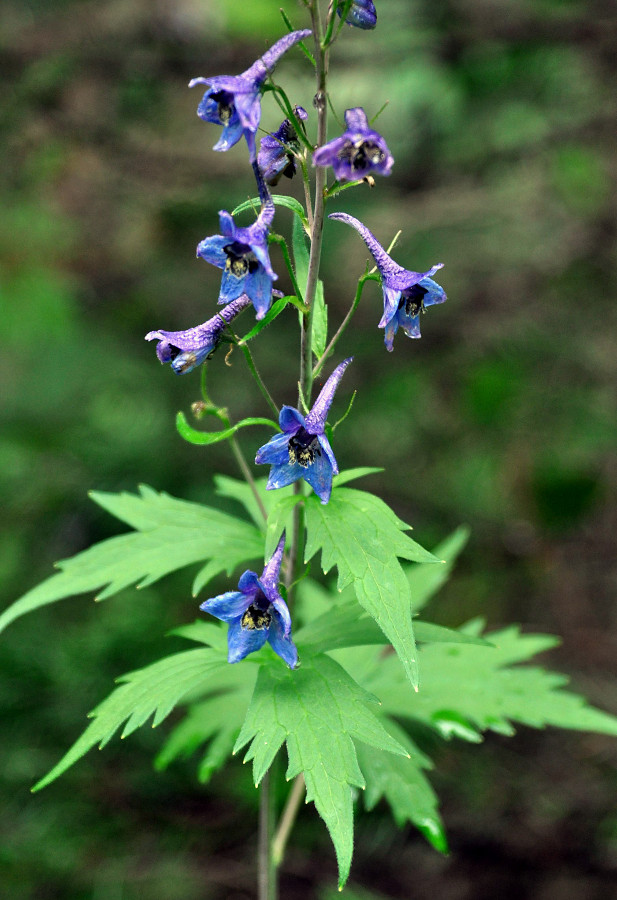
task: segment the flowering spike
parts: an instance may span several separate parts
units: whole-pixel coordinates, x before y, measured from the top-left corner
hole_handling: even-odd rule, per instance
[[[200,605],[201,609],[228,623],[228,662],[236,663],[269,642],[276,653],[293,669],[298,666],[298,654],[291,637],[291,619],[287,605],[278,592],[278,585],[285,538],[284,532],[275,551],[259,577],[251,570],[245,571],[240,578],[237,591],[228,592],[208,600]]]
[[[339,137],[318,148],[313,155],[313,164],[320,166],[332,166],[337,180],[341,182],[347,182],[361,179],[372,172],[384,175],[390,175],[394,160],[383,137],[370,127],[364,110],[360,107],[345,110],[345,121],[348,129]]]
[[[394,336],[400,326],[409,338],[420,338],[419,315],[429,306],[445,302],[447,296],[441,287],[430,277],[443,267],[443,263],[438,263],[426,272],[420,273],[405,269],[396,263],[387,253],[366,226],[349,214],[339,212],[330,214],[329,218],[345,222],[355,229],[365,242],[374,258],[381,275],[384,300],[384,312],[379,324],[379,328],[385,328],[385,345],[388,351],[392,351]]]
[[[159,341],[156,348],[157,355],[161,363],[171,363],[172,368],[176,374],[187,374],[211,355],[217,347],[226,325],[232,321],[237,315],[252,302],[246,294],[242,295],[226,306],[213,317],[201,325],[184,331],[171,332],[162,330],[152,331],[145,336],[146,340],[150,341],[155,339]]]
[[[274,67],[282,55],[296,43],[311,34],[311,30],[300,30],[286,35],[277,42],[246,71],[237,76],[221,76],[192,78],[188,86],[203,85],[209,86],[198,107],[197,114],[202,120],[223,126],[222,135],[213,150],[225,151],[236,144],[243,134],[247,142],[251,163],[256,160],[255,136],[261,116],[261,96],[263,85],[268,74]]]
[[[377,15],[374,3],[370,0],[353,0],[351,7],[345,19],[348,24],[365,30],[369,30],[375,28],[377,23]],[[337,8],[337,13],[340,18],[342,15],[346,0],[339,0]]]
[[[333,475],[338,473],[338,466],[328,439],[325,434],[326,419],[335,391],[346,368],[352,360],[351,356],[337,367],[327,381],[306,418],[295,408],[283,405],[279,418],[282,433],[273,436],[270,441],[259,449],[255,460],[257,464],[269,464],[271,468],[267,485],[269,490],[286,486],[302,478],[310,484],[322,503],[326,504],[330,499]]]

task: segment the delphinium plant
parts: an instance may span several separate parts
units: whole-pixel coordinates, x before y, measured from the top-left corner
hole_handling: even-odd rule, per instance
[[[443,288],[433,279],[442,263],[418,273],[390,247],[386,249],[364,223],[340,209],[348,190],[390,175],[394,159],[367,106],[356,105],[343,112],[329,139],[328,62],[333,49],[349,27],[372,31],[378,20],[372,0],[301,0],[306,22],[284,22],[289,30],[240,75],[193,78],[189,86],[205,88],[196,112],[213,134],[219,128],[215,151],[235,150],[255,176],[255,197],[220,215],[218,234],[208,234],[197,246],[197,257],[221,270],[221,288],[205,322],[185,331],[151,330],[145,339],[156,342],[157,357],[177,374],[200,380],[201,400],[193,405],[193,424],[180,412],[176,424],[181,437],[200,448],[227,440],[243,479],[215,478],[219,494],[240,501],[247,513],[243,518],[142,487],[139,494],[93,494],[94,501],[133,528],[59,564],[60,571],[9,607],[0,618],[0,628],[24,613],[67,596],[96,590],[100,601],[133,584],[142,587],[175,570],[200,562],[191,590],[199,599],[199,618],[173,632],[197,645],[122,676],[118,687],[91,713],[91,724],[58,764],[35,785],[35,791],[50,783],[95,745],[107,743],[120,728],[124,737],[151,719],[157,726],[177,707],[182,713],[155,760],[160,769],[179,757],[199,751],[198,778],[204,783],[237,752],[252,763],[253,782],[260,793],[257,866],[260,900],[276,897],[278,871],[301,801],[312,802],[333,839],[341,888],[348,878],[352,858],[354,805],[371,809],[384,798],[397,824],[411,822],[438,851],[447,852],[447,841],[436,798],[426,774],[432,763],[411,737],[420,725],[443,736],[478,742],[485,729],[512,735],[514,721],[538,727],[546,724],[617,734],[617,720],[565,690],[563,677],[520,664],[557,643],[550,635],[521,635],[516,626],[488,633],[477,620],[451,630],[422,619],[423,607],[443,583],[467,536],[461,528],[430,553],[408,535],[409,527],[381,498],[348,485],[376,468],[338,469],[346,454],[336,428],[352,409],[355,347],[349,323],[371,280],[382,286],[385,350],[413,354],[413,345],[395,337],[399,328],[410,338],[420,338],[420,319],[427,308],[447,300]],[[335,240],[339,222],[351,227],[365,243],[371,256],[350,293],[350,311],[331,333],[319,263],[325,227]],[[233,423],[227,408],[211,401],[206,384],[207,367],[218,364],[227,346],[242,353],[264,399],[255,416]],[[279,314],[298,318],[300,331],[299,371],[281,372],[277,389],[288,401],[280,409],[254,363],[251,344],[268,338],[267,327]],[[288,54],[302,52],[316,85],[310,115],[273,78],[274,67]],[[276,810],[272,782],[286,745],[288,800]],[[260,135],[261,101],[277,103],[284,118],[277,130]],[[272,190],[284,176],[302,178],[306,204]],[[245,457],[235,435],[241,428],[255,429],[255,465]],[[210,597],[209,584],[223,572],[230,578],[227,591]],[[275,286],[285,270],[294,293],[285,296]],[[318,577],[317,557],[325,574],[336,568],[336,580]],[[216,417],[221,427],[205,430],[204,417]],[[238,224],[241,214],[253,218],[249,225]]]

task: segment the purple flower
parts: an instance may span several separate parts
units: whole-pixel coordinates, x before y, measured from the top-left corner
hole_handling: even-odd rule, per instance
[[[345,121],[348,129],[339,137],[318,148],[313,155],[313,164],[320,166],[332,166],[337,180],[343,182],[358,180],[373,172],[383,175],[389,175],[394,161],[383,137],[377,132],[370,128],[365,112],[361,107],[345,110]]]
[[[254,571],[246,570],[240,578],[237,591],[228,592],[208,600],[200,605],[200,609],[229,624],[228,635],[228,661],[233,664],[243,659],[250,653],[260,649],[268,641],[274,650],[291,669],[298,666],[298,654],[291,637],[291,618],[287,605],[278,592],[279,576],[285,541],[284,532],[275,551],[259,578]]]
[[[221,234],[205,238],[197,247],[197,256],[222,269],[223,273],[218,304],[227,304],[244,294],[248,295],[256,311],[256,319],[262,320],[271,305],[274,281],[279,277],[272,270],[268,249],[268,233],[274,216],[275,208],[256,162],[253,165],[263,206],[255,222],[249,227],[236,226],[231,215],[226,211],[219,212]]]
[[[270,441],[259,449],[255,460],[256,464],[268,464],[272,466],[266,489],[281,488],[303,478],[310,484],[322,503],[326,504],[330,499],[333,475],[338,473],[338,466],[328,439],[325,434],[326,418],[336,390],[346,368],[352,360],[352,356],[342,362],[329,377],[306,418],[294,407],[282,406],[279,421],[283,433],[275,435]]]
[[[156,339],[159,341],[156,348],[157,355],[161,363],[171,363],[172,368],[176,374],[187,374],[209,357],[217,347],[226,325],[243,309],[250,305],[251,301],[247,295],[241,295],[213,317],[201,325],[184,331],[173,332],[161,330],[149,332],[144,338],[149,341]]]
[[[332,213],[329,218],[345,222],[355,228],[362,237],[374,258],[381,275],[384,298],[384,312],[379,324],[379,328],[385,328],[385,345],[388,351],[392,351],[394,336],[400,326],[409,338],[420,338],[419,315],[429,306],[446,301],[446,295],[442,288],[430,277],[443,267],[443,263],[436,264],[425,273],[419,273],[405,269],[392,260],[370,231],[360,221],[345,213]]]
[[[236,76],[199,77],[190,80],[189,87],[200,84],[210,87],[205,93],[197,109],[197,114],[202,120],[223,126],[223,133],[213,149],[224,152],[237,143],[244,134],[248,145],[251,163],[256,157],[255,136],[261,116],[261,95],[264,82],[282,55],[296,43],[311,34],[311,30],[300,30],[286,35],[277,42],[245,72]]]
[[[266,183],[272,186],[276,185],[282,175],[292,179],[296,171],[296,159],[295,155],[300,149],[295,128],[289,119],[285,119],[277,130],[261,139],[257,162]],[[306,120],[309,116],[302,106],[296,106],[294,112],[299,120]]]
[[[345,19],[348,24],[362,29],[369,30],[375,28],[377,23],[377,15],[374,3],[370,0],[353,0],[351,7]],[[345,6],[346,0],[339,0],[337,8],[337,14],[341,17]]]

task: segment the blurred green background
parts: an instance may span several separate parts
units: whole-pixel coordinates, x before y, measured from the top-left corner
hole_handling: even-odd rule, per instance
[[[455,625],[474,615],[560,634],[564,645],[549,659],[598,705],[617,713],[617,568],[614,555],[617,417],[615,136],[617,121],[617,16],[610,0],[376,0],[380,24],[372,34],[346,28],[331,65],[332,98],[340,116],[347,106],[364,105],[369,117],[389,101],[378,123],[397,161],[391,178],[345,193],[330,205],[360,217],[385,244],[402,228],[395,257],[420,272],[439,260],[449,300],[423,317],[421,342],[398,335],[392,355],[383,348],[380,288],[371,284],[335,359],[356,354],[345,390],[359,389],[352,415],[336,434],[340,466],[383,465],[387,471],[364,482],[390,502],[429,548],[462,521],[472,526],[472,538],[453,579],[430,609],[435,620]],[[203,450],[184,444],[174,431],[174,414],[198,398],[198,375],[176,378],[142,339],[147,330],[187,328],[213,315],[220,275],[193,254],[197,241],[218,230],[217,210],[231,209],[255,190],[242,144],[225,155],[210,152],[219,131],[194,117],[201,92],[185,88],[192,76],[239,73],[284,32],[276,0],[4,0],[0,10],[0,299],[3,329],[0,477],[2,504],[0,559],[3,607],[50,573],[53,563],[120,529],[86,498],[87,490],[132,490],[141,481],[184,498],[212,501],[211,472],[238,473],[225,446]],[[117,676],[184,645],[164,632],[197,614],[187,571],[138,594],[131,591],[95,608],[88,597],[66,601],[17,622],[1,639],[0,896],[10,898],[239,900],[254,896],[254,793],[249,772],[236,762],[206,790],[197,785],[191,761],[157,776],[150,761],[163,736],[148,729],[83,760],[59,782],[32,798],[28,789],[70,745]],[[454,900],[608,898],[617,877],[617,743],[605,737],[524,731],[511,740],[491,735],[482,747],[430,746],[439,767],[432,781],[441,795],[453,853],[442,859],[413,830],[394,832],[385,809],[359,814],[351,896]],[[310,807],[303,811],[283,869],[283,898],[334,897],[335,861],[325,830]],[[325,236],[324,271],[331,322],[341,322],[368,254],[357,234],[331,222]],[[298,344],[295,314],[290,309],[254,345],[255,358],[278,403],[294,401]],[[211,392],[234,416],[269,415],[238,354],[227,367],[220,352],[209,365]],[[310,69],[300,53],[292,50],[275,75],[294,101],[311,110]],[[297,28],[307,23],[299,1],[282,3]],[[241,439],[249,457],[267,435],[254,430]],[[265,100],[263,125],[276,128],[281,114]],[[276,230],[289,233],[289,213],[281,210]],[[272,251],[282,288],[288,289],[280,258]]]

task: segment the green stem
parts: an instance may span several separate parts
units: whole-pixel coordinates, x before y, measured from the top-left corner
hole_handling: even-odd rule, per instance
[[[318,279],[322,246],[325,211],[324,193],[326,181],[326,168],[317,166],[315,177],[315,196],[306,292],[304,299],[308,311],[303,323],[301,345],[301,360],[300,383],[305,399],[310,402],[312,383],[312,345],[313,311]],[[314,2],[311,7],[312,26],[315,45],[316,73],[316,91],[314,102],[317,112],[317,148],[327,142],[327,79],[328,51],[322,47],[322,28],[321,15],[318,2]],[[335,15],[332,8],[329,17]]]
[[[262,379],[260,374],[254,362],[252,354],[247,344],[239,341],[237,343],[244,355],[250,370],[261,392],[277,419],[279,415],[279,409]]]
[[[295,779],[282,815],[275,835],[272,844],[272,854],[275,866],[279,866],[283,859],[286,845],[292,828],[299,810],[301,802],[305,794],[305,783],[303,774],[299,774]]]
[[[277,867],[272,850],[272,837],[274,821],[274,801],[270,771],[264,777],[260,786],[259,824],[258,841],[258,900],[277,900]]]
[[[314,379],[319,374],[326,360],[332,352],[338,341],[344,332],[360,301],[364,285],[367,281],[374,280],[379,280],[378,276],[365,273],[359,280],[353,303],[343,321],[335,334],[330,341],[324,352],[313,368],[312,374]]]
[[[267,522],[268,514],[265,508],[251,472],[244,455],[235,435],[232,435],[229,439],[233,454],[243,475],[253,494],[258,507],[265,521]]]

